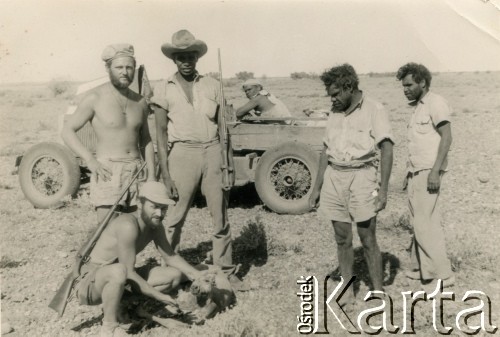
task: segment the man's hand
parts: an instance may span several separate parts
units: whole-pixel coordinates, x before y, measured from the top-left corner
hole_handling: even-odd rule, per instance
[[[319,205],[319,200],[320,194],[319,190],[314,189],[311,194],[309,198],[309,204],[311,208],[317,208]]]
[[[166,309],[173,314],[177,314],[180,313],[177,303],[171,296],[163,293],[161,298],[158,298],[158,300],[166,305],[165,308]]]
[[[375,199],[375,207],[376,205],[375,212],[377,212],[377,213],[385,208],[387,204],[387,192],[382,190],[381,189],[378,193],[378,194]],[[374,193],[376,192],[375,190]]]
[[[91,159],[91,160],[87,162],[87,165],[89,169],[92,173],[96,174],[97,178],[102,179],[104,180],[102,181],[107,181],[111,180],[112,171],[107,167],[98,161],[94,158]]]
[[[167,189],[168,194],[169,198],[177,200],[178,198],[178,192],[174,182],[172,179],[168,178],[169,179],[164,179],[164,183]]]
[[[431,170],[428,176],[427,184],[428,184],[427,188],[430,194],[434,194],[438,193],[440,186],[440,180],[441,180],[440,176],[439,171],[437,171]]]

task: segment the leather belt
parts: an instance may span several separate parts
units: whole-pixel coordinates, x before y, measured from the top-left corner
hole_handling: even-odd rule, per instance
[[[354,167],[346,166],[342,166],[334,164],[330,162],[328,162],[328,165],[333,169],[339,171],[355,171],[363,169],[368,167],[372,167],[373,165],[370,163],[364,164],[360,166]]]

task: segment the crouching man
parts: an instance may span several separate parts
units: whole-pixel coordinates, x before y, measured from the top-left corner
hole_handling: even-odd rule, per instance
[[[193,280],[202,276],[201,272],[195,269],[182,258],[174,253],[166,238],[165,231],[162,224],[168,206],[176,203],[169,198],[165,187],[162,183],[149,181],[140,188],[139,198],[140,202],[138,212],[134,213],[123,214],[111,221],[103,232],[90,255],[90,262],[84,265],[81,272],[82,278],[77,285],[76,294],[81,304],[90,305],[97,305],[102,303],[104,316],[101,331],[101,336],[124,336],[128,334],[118,326],[118,311],[125,284],[129,283],[142,294],[155,299],[166,304],[176,305],[174,299],[166,294],[178,286],[181,281],[186,278]],[[152,240],[165,262],[166,267],[159,266],[146,270],[135,270],[136,255],[144,249]]]

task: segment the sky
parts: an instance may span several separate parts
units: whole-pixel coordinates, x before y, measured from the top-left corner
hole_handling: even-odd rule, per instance
[[[150,79],[164,78],[175,71],[174,64],[161,53],[161,44],[171,41],[172,34],[181,29],[187,29],[208,45],[208,53],[197,63],[200,74],[218,71],[217,48],[221,51],[223,76],[230,77],[241,71],[251,71],[258,77],[288,77],[293,72],[312,72],[319,73],[332,66],[347,62],[352,64],[359,73],[380,72],[392,72],[406,62],[413,61],[425,64],[432,71],[500,71],[500,0],[342,0],[316,1],[269,0],[265,1],[245,0],[205,1],[177,0],[0,0],[0,83],[23,82],[38,82],[60,79],[79,81],[92,80],[106,75],[100,55],[107,44],[125,42],[134,45],[138,63],[145,65]]]

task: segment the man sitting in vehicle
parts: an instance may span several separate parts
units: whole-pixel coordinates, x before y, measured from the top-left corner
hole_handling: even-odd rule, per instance
[[[262,83],[255,79],[249,79],[243,83],[242,87],[249,101],[244,105],[238,108],[235,113],[237,118],[240,119],[249,114],[255,116],[269,117],[284,118],[292,116],[288,109],[283,102],[267,91],[263,89]],[[290,121],[283,121],[281,123],[290,124]]]

